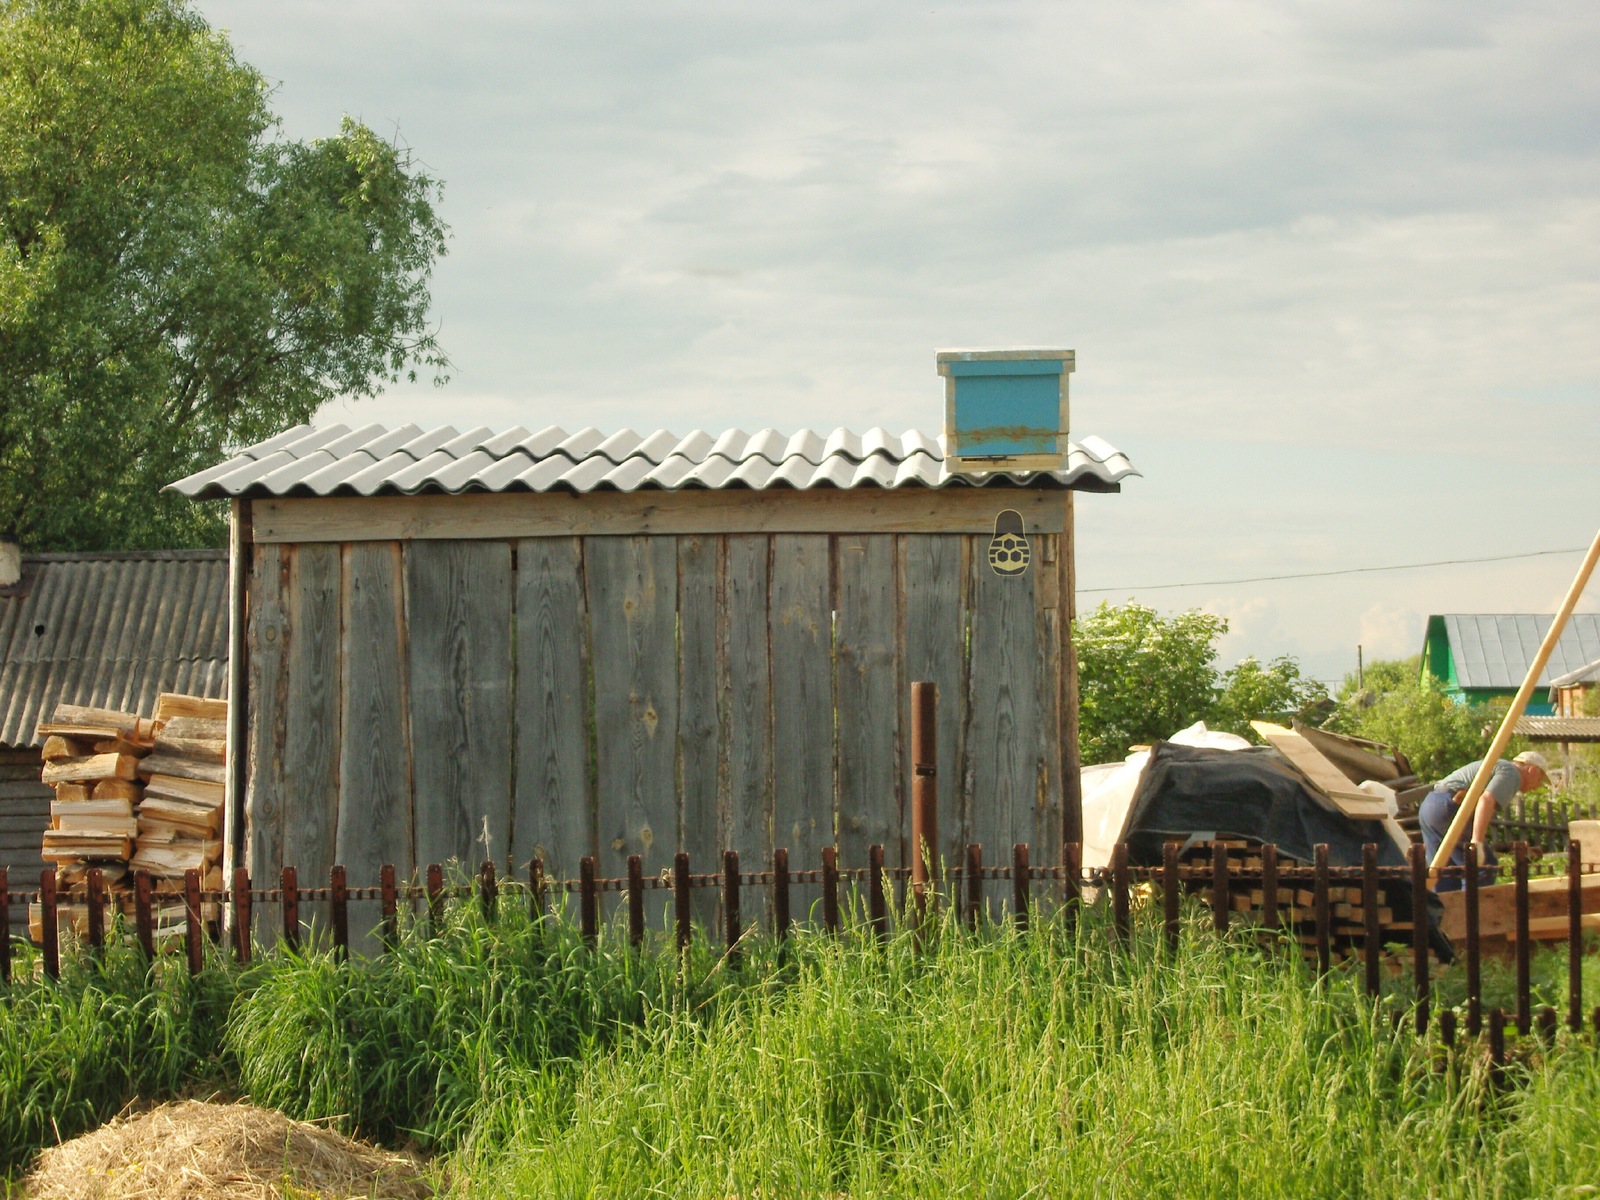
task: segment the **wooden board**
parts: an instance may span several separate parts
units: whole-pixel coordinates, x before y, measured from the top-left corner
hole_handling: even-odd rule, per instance
[[[323,543],[293,547],[288,598],[293,636],[289,645],[286,738],[283,753],[284,786],[294,799],[293,818],[284,823],[283,845],[284,863],[296,865],[300,880],[309,886],[326,885],[334,858],[339,780],[341,581],[340,547]],[[154,763],[162,757],[159,751],[145,762]],[[224,778],[219,765],[218,783]]]
[[[412,766],[409,742],[402,549],[396,542],[364,542],[344,546],[343,632],[344,668],[340,681],[339,795],[335,858],[347,868],[347,878],[360,887],[377,882],[383,864],[393,864],[402,880],[413,876],[417,865],[413,850]],[[369,951],[375,947],[365,936],[355,949]],[[352,938],[370,921],[352,923]]]
[[[589,726],[591,706],[586,657],[587,635],[584,606],[582,543],[576,537],[521,540],[517,547],[516,781],[511,849],[520,875],[534,857],[542,858],[548,876],[577,877],[581,857],[596,852],[592,785],[589,776]]]
[[[708,874],[718,868],[723,824],[719,814],[720,725],[718,661],[719,655],[717,599],[720,585],[720,538],[708,536],[684,536],[676,539],[679,628],[679,697],[678,714],[679,794],[681,798],[679,847],[690,856],[691,871]],[[694,918],[710,928],[717,910],[717,895],[707,888],[691,892]]]
[[[583,545],[593,647],[600,859],[603,874],[621,876],[629,854],[641,854],[647,875],[671,865],[678,822],[676,787],[676,744],[678,684],[675,655],[665,649],[676,645],[677,554],[672,538],[588,538]]]
[[[769,624],[773,668],[772,697],[774,732],[774,844],[788,849],[794,869],[820,867],[822,846],[834,843],[834,722],[829,538],[818,535],[777,535],[772,540],[772,573]]]
[[[1023,839],[1030,844],[1032,860],[1047,864],[1060,863],[1062,850],[1064,783],[1057,739],[1061,718],[1062,689],[1059,675],[1066,641],[1070,640],[1070,631],[1066,630],[1061,607],[1060,576],[1054,559],[1060,548],[1060,538],[1043,534],[1034,539],[1040,567],[1035,583],[1036,622],[1038,654],[1035,662],[1040,720],[1037,736],[1037,785],[1032,830]],[[1009,861],[1011,846],[997,847],[998,862]],[[1010,897],[1003,888],[997,890],[1003,908],[1010,908]]]
[[[909,699],[911,682],[930,680],[937,685],[937,753],[940,847],[945,869],[960,862],[970,825],[963,797],[962,776],[964,724],[962,718],[967,690],[966,650],[968,609],[969,538],[952,535],[906,535],[900,539],[900,586],[903,608],[904,676],[901,682],[901,722],[907,733],[902,765],[903,787],[910,796],[912,762],[909,741],[910,720]]]
[[[768,652],[768,538],[737,534],[724,539],[722,589],[719,607],[722,656],[719,664],[725,720],[723,724],[720,796],[726,819],[722,848],[736,850],[752,870],[770,862],[772,793],[771,668]]]
[[[1368,794],[1361,791],[1332,763],[1305,738],[1292,730],[1269,722],[1251,721],[1252,728],[1275,748],[1318,789],[1328,796],[1345,815],[1358,819],[1382,819],[1388,807]]]
[[[501,542],[423,542],[408,543],[403,549],[408,643],[408,698],[414,786],[414,841],[418,867],[454,860],[468,872],[487,857],[504,864],[508,852],[511,793],[511,679],[512,599],[510,546]]]
[[[966,788],[971,820],[971,840],[982,845],[985,863],[1007,862],[1013,842],[1034,840],[1047,769],[1043,756],[1046,711],[1041,702],[1041,673],[1044,669],[1035,604],[1035,584],[1040,570],[1037,544],[1027,573],[1003,578],[988,564],[986,539],[976,539],[971,556],[972,626],[969,684]]]
[[[1479,888],[1479,936],[1487,937],[1513,934],[1515,927],[1515,888],[1513,884],[1497,884]],[[1568,878],[1564,876],[1535,878],[1529,881],[1529,921],[1563,918],[1568,914]],[[1465,891],[1454,890],[1437,893],[1445,910],[1439,926],[1454,942],[1466,936]],[[1600,873],[1583,875],[1581,901],[1583,913],[1600,913]]]
[[[289,675],[286,662],[292,634],[285,601],[286,549],[276,546],[254,547],[249,588],[249,661],[248,787],[246,801],[246,860],[252,879],[263,887],[275,887],[283,864],[283,817],[291,799],[286,792],[283,769]],[[262,901],[252,907],[257,939],[267,945],[275,943],[282,929],[279,905]]]
[[[178,718],[194,718],[214,720],[226,720],[228,713],[228,701],[180,693],[163,692],[159,694],[155,716],[155,720],[162,722]]]
[[[903,861],[903,800],[899,766],[899,682],[895,538],[887,535],[842,535],[834,540],[837,624],[836,631],[837,779],[840,866],[853,868],[867,866],[869,846],[884,844],[887,864],[899,866]]]

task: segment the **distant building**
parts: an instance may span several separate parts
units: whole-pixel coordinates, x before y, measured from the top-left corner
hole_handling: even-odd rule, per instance
[[[11,891],[36,889],[42,869],[41,836],[48,823],[52,790],[40,782],[40,742],[34,730],[61,702],[152,714],[159,692],[173,691],[219,698],[226,696],[228,627],[227,551],[23,554],[18,579],[0,588],[0,865],[9,869]],[[12,905],[13,925],[21,925],[26,906]]]
[[[1421,658],[1422,678],[1431,678],[1459,702],[1507,706],[1521,685],[1554,618],[1549,615],[1442,614],[1429,616]],[[1550,716],[1554,711],[1548,689],[1555,680],[1594,666],[1600,657],[1600,613],[1576,613],[1571,616],[1538,681],[1538,686],[1525,710],[1529,716]]]
[[[1600,658],[1564,675],[1555,676],[1550,682],[1549,696],[1553,714],[1564,717],[1577,717],[1582,715],[1582,705],[1585,698],[1600,682]]]

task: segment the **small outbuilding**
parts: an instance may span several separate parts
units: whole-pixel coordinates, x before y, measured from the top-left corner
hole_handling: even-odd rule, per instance
[[[1421,656],[1421,674],[1438,682],[1457,702],[1507,706],[1522,683],[1554,618],[1549,615],[1513,614],[1446,614],[1429,616]],[[1537,683],[1546,690],[1554,680],[1600,658],[1600,613],[1572,613]],[[1530,701],[1525,712],[1530,716],[1548,716],[1553,713],[1549,699]]]
[[[374,882],[384,862],[411,873],[431,862],[492,860],[521,872],[534,856],[569,877],[588,853],[615,876],[634,853],[656,874],[683,848],[704,871],[729,847],[759,865],[775,845],[789,848],[795,868],[816,866],[822,845],[838,844],[842,866],[864,866],[870,844],[884,843],[891,864],[906,861],[910,681],[938,682],[943,852],[976,840],[994,855],[1023,840],[1046,862],[1077,829],[1076,678],[1071,651],[1073,498],[1078,491],[1114,492],[1135,469],[1121,453],[1093,436],[1069,445],[1062,470],[958,475],[947,470],[940,441],[917,434],[620,431],[295,428],[173,486],[193,498],[231,500],[244,651],[235,668],[234,712],[248,722],[247,753],[236,756],[230,841],[258,879],[292,863],[307,882],[343,862],[354,885]]]

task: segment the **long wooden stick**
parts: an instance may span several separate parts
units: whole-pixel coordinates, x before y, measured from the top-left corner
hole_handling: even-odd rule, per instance
[[[1472,821],[1473,813],[1499,759],[1503,753],[1559,638],[1600,557],[1600,531],[1596,536],[1578,572],[1494,738],[1477,775],[1461,803],[1430,865],[1430,873],[1434,877],[1447,862]]]

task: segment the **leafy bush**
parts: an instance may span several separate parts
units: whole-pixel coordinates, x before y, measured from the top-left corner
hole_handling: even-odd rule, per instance
[[[1358,690],[1349,676],[1341,690],[1342,703],[1328,727],[1353,735],[1401,749],[1423,782],[1436,781],[1462,765],[1484,756],[1498,722],[1494,714],[1480,706],[1460,704],[1444,693],[1433,679],[1420,679],[1415,659],[1375,663],[1367,672],[1366,687]]]

